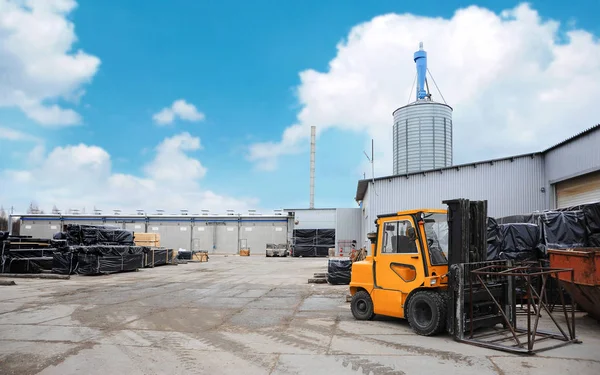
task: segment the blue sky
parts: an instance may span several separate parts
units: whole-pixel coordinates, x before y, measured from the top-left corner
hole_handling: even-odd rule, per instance
[[[303,83],[299,75],[305,69],[327,74],[330,62],[338,56],[337,44],[345,40],[355,26],[387,13],[408,13],[426,17],[451,19],[457,9],[476,4],[495,13],[518,6],[515,1],[438,1],[416,2],[382,1],[178,1],[106,0],[81,2],[63,17],[74,24],[77,41],[73,43],[71,53],[80,49],[100,60],[97,71],[77,87],[85,91],[75,102],[57,94],[44,102],[74,109],[81,117],[80,124],[73,126],[41,126],[17,106],[0,103],[0,127],[34,135],[38,143],[0,137],[0,147],[4,156],[0,161],[0,171],[28,170],[33,162],[26,156],[36,144],[43,144],[45,158],[54,148],[80,144],[99,146],[110,155],[112,173],[140,176],[158,151],[154,148],[165,139],[184,132],[200,139],[202,149],[187,150],[186,155],[200,161],[207,171],[199,181],[199,189],[230,197],[252,197],[252,204],[265,209],[308,205],[309,153],[305,143],[299,143],[301,149],[292,153],[282,152],[275,168],[265,170],[247,157],[251,144],[280,141],[284,130],[295,122],[304,104],[296,91]],[[357,179],[366,171],[364,150],[373,134],[366,130],[348,130],[333,123],[317,138],[316,207],[353,207]],[[551,19],[561,22],[560,34],[570,29],[580,29],[598,37],[600,27],[594,14],[600,14],[600,4],[596,1],[534,1],[529,4],[545,20]],[[204,121],[177,120],[169,126],[158,126],[151,117],[178,99],[183,99],[205,115]],[[5,206],[16,205],[19,210],[27,198],[0,188],[0,203]],[[472,154],[456,152],[455,162],[466,162],[497,154],[484,151]],[[413,80],[411,53],[403,53],[406,60],[395,74]],[[39,194],[30,182],[27,191],[45,207],[53,205],[51,193]],[[401,87],[390,103],[404,104],[406,87]],[[593,110],[578,126],[588,128],[597,112]],[[541,147],[553,138],[535,143],[523,142],[522,147]],[[430,56],[441,64],[443,51],[430,51]],[[379,175],[392,174],[387,162],[378,171]],[[393,104],[382,116],[388,116],[391,129]],[[413,30],[415,50],[420,30]],[[98,203],[89,201],[88,208]]]

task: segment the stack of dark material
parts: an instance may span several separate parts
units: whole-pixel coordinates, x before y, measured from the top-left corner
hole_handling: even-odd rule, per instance
[[[352,261],[348,258],[330,258],[328,262],[327,283],[335,285],[348,285],[351,279],[351,275]]]
[[[295,240],[294,243],[293,256],[296,257],[300,256],[305,257],[325,257],[329,255],[328,249],[335,247],[335,229],[295,229],[293,235]]]
[[[80,225],[67,225],[65,232],[58,233],[54,236],[57,249],[54,253],[52,272],[63,274],[77,274],[86,275],[107,274],[135,270],[144,267],[144,260],[149,248],[141,246],[135,246],[133,240],[133,232],[111,227]]]
[[[104,245],[123,245],[134,246],[134,236],[132,231],[125,230],[114,227],[104,226],[80,225],[70,224],[66,226],[66,231],[56,235],[64,238],[67,240],[68,245],[81,245],[85,246],[101,244]]]
[[[154,267],[173,263],[172,262],[173,254],[173,249],[159,248],[148,248],[147,252],[145,252],[144,256],[143,267]]]
[[[183,249],[178,250],[177,259],[182,260],[192,260],[192,255],[193,255],[192,251]]]
[[[493,219],[489,217],[487,228],[487,260],[503,260],[532,261],[544,256],[544,249],[540,241],[540,228],[537,224],[523,223],[517,223],[499,224]]]
[[[50,271],[52,267],[53,253],[56,249],[52,247],[51,240],[39,239],[22,236],[9,236],[8,232],[0,232],[0,272],[5,273],[39,273],[45,271]]]
[[[591,204],[587,205],[582,208],[586,222],[586,228],[588,239],[588,247],[600,247],[600,201],[599,203]]]
[[[600,202],[562,209],[540,212],[527,215],[514,215],[496,219],[488,218],[488,260],[508,259],[523,260],[532,260],[547,258],[547,249],[568,249],[588,247],[600,247]]]

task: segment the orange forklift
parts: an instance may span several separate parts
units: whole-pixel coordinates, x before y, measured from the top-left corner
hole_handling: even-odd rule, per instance
[[[443,201],[448,206],[449,210],[437,209],[410,210],[379,216],[375,221],[377,231],[368,235],[372,249],[365,260],[353,263],[350,282],[351,310],[354,317],[359,320],[371,320],[376,314],[407,319],[411,327],[417,334],[429,336],[446,331],[463,330],[464,321],[454,318],[465,311],[464,301],[453,288],[448,288],[452,276],[449,270],[452,264],[462,264],[485,261],[487,201],[470,202],[464,199]],[[478,319],[479,325],[492,326],[502,321],[492,302],[482,297],[482,301],[476,301],[482,316],[488,315],[490,319]],[[497,297],[506,297],[506,286],[500,286]],[[456,320],[461,327],[455,327]],[[483,304],[488,307],[480,309]]]

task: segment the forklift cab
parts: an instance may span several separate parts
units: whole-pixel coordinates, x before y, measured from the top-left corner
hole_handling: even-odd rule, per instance
[[[374,314],[403,318],[412,315],[406,313],[412,298],[418,300],[413,305],[413,317],[408,320],[418,319],[418,309],[422,309],[423,321],[431,320],[436,313],[445,319],[445,313],[431,309],[425,312],[427,306],[421,306],[418,302],[423,299],[432,304],[442,304],[441,308],[445,308],[444,293],[433,294],[429,292],[446,289],[448,268],[448,226],[446,210],[427,210],[406,211],[380,216],[376,219],[377,232],[370,235],[371,243],[371,254],[363,261],[354,263],[352,267],[350,292],[353,297],[352,306],[353,315],[358,319],[371,319]],[[432,327],[425,327],[424,330],[428,331],[441,329],[436,324]]]

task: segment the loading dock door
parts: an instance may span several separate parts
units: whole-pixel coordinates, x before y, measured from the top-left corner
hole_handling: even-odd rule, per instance
[[[565,208],[600,201],[600,171],[598,171],[557,183],[555,189],[557,208]]]

